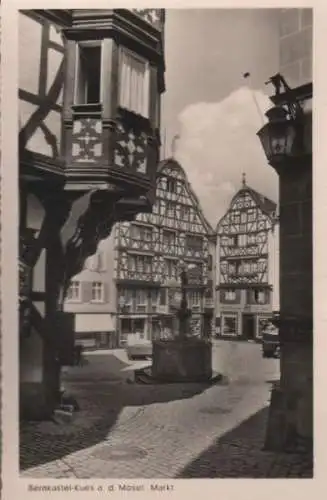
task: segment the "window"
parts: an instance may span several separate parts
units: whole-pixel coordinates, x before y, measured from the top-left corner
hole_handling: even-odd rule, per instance
[[[92,302],[103,302],[104,300],[104,284],[101,282],[92,282],[91,299]]]
[[[76,83],[75,92],[75,104],[90,104],[99,103],[101,100],[101,45],[96,45],[91,42],[77,45]]]
[[[130,51],[122,47],[120,49],[119,76],[119,103],[121,107],[147,118],[149,117],[149,99],[150,89],[149,66],[148,62],[144,59]]]
[[[242,235],[238,235],[238,246],[246,246],[246,244],[247,236],[244,234],[240,234]]]
[[[225,335],[237,335],[237,317],[235,316],[223,316],[223,322],[222,334]]]
[[[190,216],[191,210],[190,212],[190,207],[181,205],[181,219],[184,220],[188,221],[190,220]]]
[[[161,306],[165,306],[167,303],[167,296],[166,289],[164,288],[159,290],[159,301]]]
[[[240,222],[240,216],[239,212],[232,212],[231,215],[231,222],[237,224]]]
[[[241,223],[243,224],[247,222],[247,216],[246,212],[242,212],[241,215]]]
[[[201,293],[198,291],[190,291],[188,295],[189,303],[189,307],[195,306],[199,306],[201,301]]]
[[[166,230],[164,230],[163,233],[163,244],[166,246],[172,247],[175,246],[176,235],[175,232]]]
[[[152,259],[150,256],[142,255],[132,255],[134,256],[130,256],[129,264],[130,268],[130,270],[135,271],[139,273],[151,273],[152,269]]]
[[[134,240],[146,242],[151,242],[152,240],[152,228],[145,227],[141,226],[133,225],[132,228],[132,237]]]
[[[247,243],[248,245],[252,245],[256,244],[256,236],[255,234],[251,234],[247,236]]]
[[[258,304],[265,304],[266,302],[266,294],[264,290],[256,290],[254,293],[255,302]]]
[[[165,262],[165,273],[167,278],[170,279],[177,279],[177,261],[170,259],[166,259]]]
[[[203,238],[198,236],[191,235],[187,235],[186,238],[186,249],[191,249],[197,251],[201,251],[203,247]]]
[[[158,296],[158,291],[156,290],[152,290],[151,293],[151,301],[152,305],[156,305],[157,304]]]
[[[256,214],[254,209],[252,209],[248,211],[248,218],[249,222],[251,222],[255,221],[256,217]]]
[[[168,217],[169,217],[173,218],[174,216],[174,209],[175,205],[173,203],[167,202],[167,206],[166,204],[167,209],[167,213]]]
[[[235,301],[236,297],[236,291],[234,290],[229,290],[225,291],[225,300],[228,301]]]
[[[172,193],[176,193],[177,189],[176,188],[176,181],[173,179],[168,178],[167,181],[167,192]]]
[[[72,281],[70,284],[70,285],[67,292],[67,300],[70,301],[80,301],[81,299],[81,283],[78,281]]]
[[[136,304],[139,305],[146,305],[147,301],[147,292],[144,290],[137,290],[136,293]]]

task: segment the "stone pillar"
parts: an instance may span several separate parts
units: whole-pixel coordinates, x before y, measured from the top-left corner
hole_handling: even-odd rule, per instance
[[[313,316],[312,235],[312,157],[310,156],[297,168],[284,169],[280,174],[280,306],[281,370],[281,388],[284,398],[286,426],[286,446],[292,446],[298,437],[312,440],[312,414],[313,408],[312,395],[313,375],[312,320]]]
[[[287,161],[278,168],[280,196],[280,307],[279,329],[281,346],[280,368],[281,372],[280,386],[273,391],[265,448],[278,450],[293,449],[301,445],[312,447],[313,437],[313,304],[312,219],[312,153],[307,153],[303,157],[292,160],[288,166]]]

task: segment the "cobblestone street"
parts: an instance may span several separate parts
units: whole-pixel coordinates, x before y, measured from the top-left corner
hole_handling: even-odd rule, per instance
[[[225,379],[222,383],[207,387],[200,385],[161,385],[145,386],[127,383],[123,366],[127,366],[127,362],[119,361],[120,372],[98,375],[95,369],[96,355],[89,356],[90,364],[77,370],[93,373],[91,381],[73,374],[67,377],[67,385],[77,398],[81,408],[72,423],[59,425],[52,423],[32,423],[21,425],[21,476],[63,478],[126,478],[271,477],[312,477],[312,457],[302,455],[278,454],[262,451],[271,383],[278,378],[278,361],[262,359],[259,344],[221,342],[215,344],[213,357],[214,367],[224,373]]]

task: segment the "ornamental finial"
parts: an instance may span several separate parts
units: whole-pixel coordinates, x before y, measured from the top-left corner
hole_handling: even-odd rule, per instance
[[[245,187],[246,185],[246,173],[243,172],[242,175],[242,186]]]

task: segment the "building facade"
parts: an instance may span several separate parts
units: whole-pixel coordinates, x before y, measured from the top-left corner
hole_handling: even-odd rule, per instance
[[[99,243],[97,252],[86,260],[84,267],[81,273],[73,277],[66,295],[64,311],[74,314],[75,345],[82,345],[86,348],[116,348],[116,288],[113,280],[114,270],[114,257],[113,238],[109,237]]]
[[[176,313],[180,299],[180,262],[185,263],[188,267],[188,305],[192,312],[190,327],[194,335],[211,335],[214,305],[214,284],[215,240],[212,229],[202,213],[199,202],[189,183],[185,172],[176,160],[168,159],[160,163],[157,181],[156,195],[152,214],[138,214],[134,222],[121,222],[115,226],[115,281],[117,288],[117,331],[120,346],[124,344],[128,334],[134,334],[149,340],[165,335],[169,336],[176,332]]]
[[[117,221],[130,220],[138,213],[151,210],[151,195],[154,188],[160,148],[160,96],[165,89],[164,34],[165,12],[161,9],[96,9],[68,10],[57,9],[19,11],[19,139],[20,235],[19,261],[20,281],[19,299],[20,339],[20,399],[21,415],[27,418],[48,418],[60,400],[60,367],[74,362],[74,324],[79,318],[64,308],[66,292],[72,300],[82,294],[86,302],[102,311],[107,292],[101,271],[83,269],[86,259],[96,253],[99,242],[106,239]],[[70,281],[83,270],[84,286],[75,283],[69,288]]]
[[[262,195],[247,185],[243,175],[242,187],[234,196],[226,213],[219,222],[217,226],[217,245],[216,326],[216,335],[225,338],[256,340],[261,339],[261,332],[264,325],[273,312],[279,310],[278,281],[278,220],[276,203]]]

